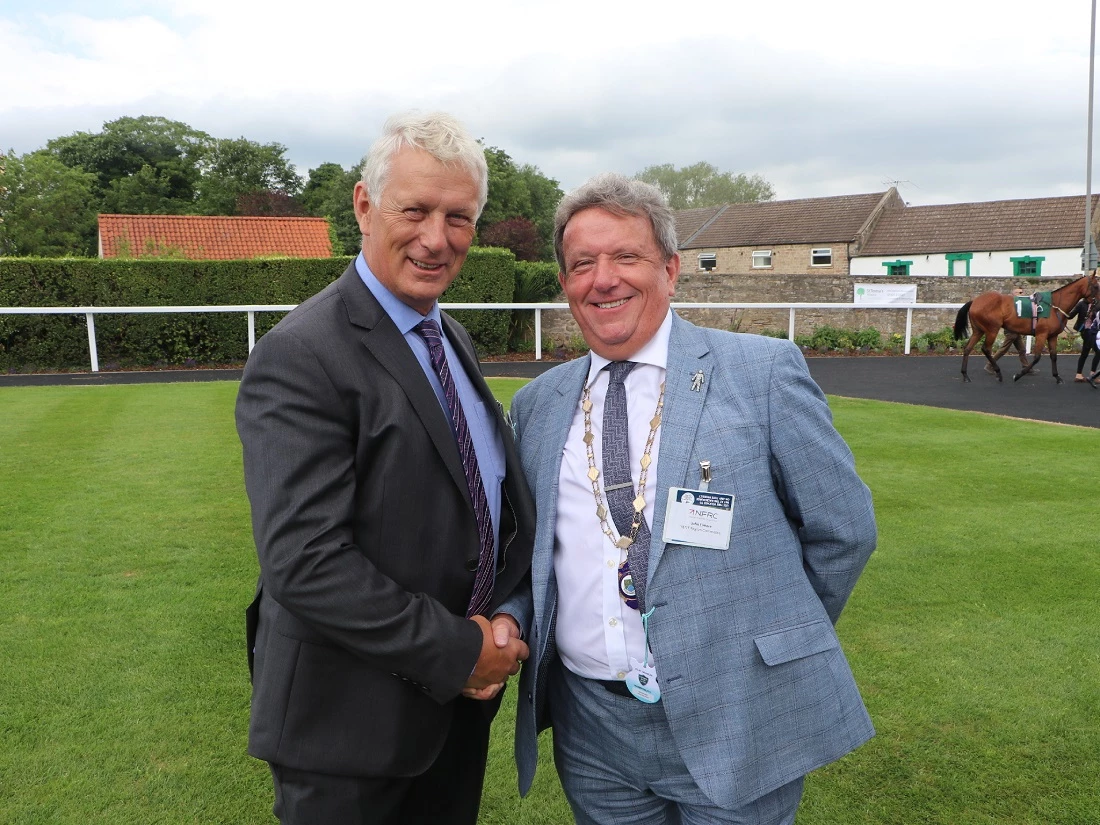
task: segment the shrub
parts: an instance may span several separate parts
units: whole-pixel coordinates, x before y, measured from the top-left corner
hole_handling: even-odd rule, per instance
[[[552,301],[561,291],[556,263],[521,261],[516,260],[514,268],[515,280],[512,301],[518,303],[539,303]],[[508,338],[508,350],[522,352],[534,351],[534,310],[512,310]]]
[[[853,337],[854,343],[857,348],[868,350],[880,350],[882,347],[882,337],[879,331],[873,327],[864,329],[858,330],[857,329]]]
[[[0,305],[33,307],[130,306],[195,306],[299,303],[339,277],[350,261],[348,257],[324,259],[270,259],[219,261],[149,259],[0,259]],[[243,313],[196,313],[192,314],[103,314],[95,317],[97,351],[101,363],[128,366],[240,363],[248,357]],[[89,359],[85,318],[78,315],[0,316],[0,371],[87,369]],[[463,270],[440,299],[444,302],[477,303],[506,303],[512,300],[515,277],[514,259],[507,250],[471,249]],[[454,313],[470,332],[480,353],[502,353],[507,345],[509,313],[489,310]],[[257,336],[271,328],[284,313],[267,312],[256,315]]]
[[[927,332],[913,338],[911,342],[911,347],[916,350],[939,351],[945,352],[957,346],[952,327],[946,326],[937,331]]]

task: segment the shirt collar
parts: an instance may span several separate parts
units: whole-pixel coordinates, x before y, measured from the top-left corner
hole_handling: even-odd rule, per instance
[[[672,321],[672,311],[670,307],[658,331],[645,345],[627,360],[643,364],[653,365],[663,370],[667,369],[668,351]],[[592,351],[590,355],[590,368],[588,376],[588,384],[592,383],[601,370],[610,363],[610,359],[605,358]]]
[[[442,330],[441,315],[438,302],[434,302],[431,310],[427,315],[423,315],[400,300],[381,283],[369,268],[361,251],[354,261],[357,273],[363,282],[378,301],[402,334],[406,335],[418,324],[426,318],[434,320]]]

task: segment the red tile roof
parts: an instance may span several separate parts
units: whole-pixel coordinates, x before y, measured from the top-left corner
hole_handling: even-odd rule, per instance
[[[874,210],[890,195],[890,191],[866,194],[778,201],[733,204],[718,208],[718,214],[708,224],[703,210],[684,210],[677,213],[677,232],[691,230],[693,234],[679,236],[681,249],[756,246],[789,243],[809,243],[851,241],[855,239]]]
[[[163,256],[177,256],[189,259],[245,259],[265,257],[327,258],[333,256],[328,219],[311,217],[254,217],[99,214],[100,258]]]
[[[866,256],[881,255],[1077,248],[1084,246],[1084,195],[1074,196],[908,207],[886,210],[859,254]],[[1097,214],[1097,201],[1094,195],[1093,216]]]

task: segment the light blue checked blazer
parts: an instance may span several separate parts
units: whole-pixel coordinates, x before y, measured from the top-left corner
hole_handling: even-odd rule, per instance
[[[738,807],[851,751],[875,733],[833,627],[877,541],[871,494],[855,472],[852,454],[835,429],[824,395],[811,379],[801,353],[791,342],[701,328],[674,316],[670,340],[661,442],[654,493],[657,497],[649,558],[647,603],[655,609],[650,626],[650,642],[675,745],[701,789],[720,807]],[[533,651],[520,676],[515,748],[521,794],[529,790],[537,764],[537,732],[552,723],[554,707],[547,707],[547,682],[556,653],[553,640],[556,587],[553,564],[557,490],[563,447],[589,366],[587,356],[552,369],[520,390],[511,405],[523,468],[536,500],[537,523],[530,591],[522,591],[500,608],[518,618]],[[662,543],[667,488],[698,486],[700,459],[712,462],[711,491],[736,494],[731,544],[728,552]],[[700,391],[691,391],[691,376],[701,369],[705,377]]]

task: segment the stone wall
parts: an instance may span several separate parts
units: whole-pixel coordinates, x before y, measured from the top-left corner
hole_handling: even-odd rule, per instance
[[[1016,287],[1027,291],[1052,290],[1070,282],[1075,278],[983,278],[915,276],[904,278],[771,274],[730,275],[711,272],[683,271],[674,301],[684,302],[809,303],[852,303],[855,284],[917,284],[917,303],[955,303],[960,305],[985,291],[1011,292]],[[810,334],[819,326],[826,325],[845,329],[876,328],[884,335],[905,333],[906,310],[863,309],[796,310],[796,335]],[[743,310],[690,310],[678,310],[682,316],[700,325],[760,334],[764,329],[784,331],[788,328],[788,310],[747,309]],[[580,332],[568,311],[543,311],[542,325],[543,337],[552,346],[567,346]],[[914,311],[912,332],[914,336],[953,325],[957,310]],[[563,295],[554,301],[565,301]]]

